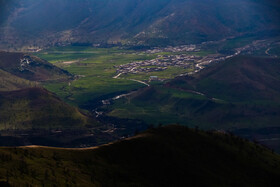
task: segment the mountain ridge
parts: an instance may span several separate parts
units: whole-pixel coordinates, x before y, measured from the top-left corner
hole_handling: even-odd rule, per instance
[[[23,79],[30,81],[44,82],[45,81],[55,81],[71,79],[73,76],[68,72],[53,65],[46,61],[34,56],[28,54],[22,53],[16,52],[18,53],[10,52],[0,52],[0,69]]]
[[[97,185],[112,186],[184,186],[188,185],[195,186],[211,186],[224,185],[231,186],[236,185],[241,186],[246,185],[261,186],[266,185],[273,186],[279,184],[279,174],[280,160],[279,155],[273,153],[265,148],[229,134],[216,132],[205,132],[178,126],[169,126],[155,129],[150,129],[134,138],[122,140],[111,144],[102,146],[96,149],[75,150],[44,148],[40,147],[36,148],[0,148],[0,181],[14,185],[22,184],[45,185],[73,185],[78,184],[82,186],[93,186]]]
[[[0,29],[2,46],[8,46],[9,49],[32,46],[38,48],[60,44],[83,43],[115,43],[119,42],[131,45],[149,45],[153,46],[166,45],[175,45],[191,43],[198,43],[209,40],[217,40],[229,37],[251,33],[265,35],[277,34],[280,29],[279,22],[280,8],[276,0],[264,1],[260,0],[232,1],[209,1],[201,0],[197,1],[175,0],[165,0],[161,1],[155,0],[135,0],[131,1],[127,0],[117,1],[112,0],[98,1],[90,1],[86,0],[80,1],[56,1],[52,0],[48,1],[12,1],[10,2],[2,0],[2,7],[7,7],[3,14],[3,20]]]
[[[176,83],[178,80],[178,84],[183,86],[180,88],[192,89],[209,95],[218,98],[223,99],[223,97],[228,97],[229,100],[233,101],[252,100],[257,99],[272,100],[278,100],[280,92],[280,76],[279,78],[280,70],[280,62],[278,58],[274,58],[245,56],[238,56],[224,62],[218,63],[220,64],[215,64],[190,77],[180,77],[174,80],[169,83],[170,85],[174,84],[176,88]]]

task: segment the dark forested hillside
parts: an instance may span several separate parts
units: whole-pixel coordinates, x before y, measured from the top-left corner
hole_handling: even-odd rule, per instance
[[[215,132],[209,132],[195,131],[184,127],[174,126],[170,126],[158,129],[151,129],[144,133],[132,138],[94,149],[61,149],[36,147],[30,148],[0,148],[0,182],[14,186],[20,186],[23,184],[27,186],[107,186],[279,186],[279,177],[280,157],[267,149],[231,135]]]
[[[0,32],[1,48],[17,49],[19,47],[41,46],[52,45],[59,43],[87,43],[120,42],[138,44],[161,45],[176,44],[195,43],[207,40],[216,40],[231,36],[236,36],[248,33],[266,35],[277,34],[279,30],[279,3],[275,0],[263,1],[265,0],[225,0],[126,0],[106,0],[102,1],[96,0],[83,0],[79,1],[71,0],[50,0],[46,1],[42,0],[26,0],[12,1],[0,0],[0,7],[1,11]]]

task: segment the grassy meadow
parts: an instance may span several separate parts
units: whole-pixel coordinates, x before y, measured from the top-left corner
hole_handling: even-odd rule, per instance
[[[168,53],[148,54],[137,51],[120,49],[118,48],[98,48],[75,46],[70,46],[66,47],[57,47],[42,51],[34,54],[37,56],[48,61],[57,66],[68,71],[76,76],[75,80],[68,82],[60,83],[62,82],[49,82],[44,84],[45,88],[55,93],[69,103],[82,107],[90,103],[113,97],[122,93],[125,93],[147,86],[145,85],[129,79],[134,79],[144,81],[148,81],[150,76],[157,76],[162,79],[170,79],[175,77],[182,73],[192,71],[192,69],[182,69],[175,67],[169,67],[167,70],[159,72],[153,72],[138,74],[131,74],[123,75],[116,79],[112,78],[116,75],[116,66],[129,63],[133,61],[139,61],[153,59],[159,55]],[[200,52],[196,55],[204,55],[210,52],[208,51],[204,52]]]

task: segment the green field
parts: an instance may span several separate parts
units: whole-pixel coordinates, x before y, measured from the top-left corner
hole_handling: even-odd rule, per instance
[[[43,84],[45,88],[55,93],[69,103],[84,108],[104,99],[108,99],[120,94],[129,92],[147,86],[134,80],[144,81],[148,83],[150,76],[158,76],[158,78],[163,80],[172,79],[181,74],[193,71],[193,66],[187,69],[185,69],[178,67],[169,67],[165,70],[145,73],[131,74],[123,74],[117,79],[112,78],[117,75],[117,66],[130,63],[134,61],[139,61],[155,59],[159,55],[168,55],[187,54],[191,55],[204,56],[217,53],[218,50],[229,50],[249,44],[256,39],[253,37],[241,37],[219,42],[216,44],[208,44],[200,52],[162,52],[154,54],[148,54],[144,52],[119,48],[120,47],[106,48],[97,48],[85,46],[77,46],[55,47],[35,53],[35,55],[50,62],[55,65],[77,76],[74,80],[62,83],[60,82],[48,82]],[[161,82],[151,82],[150,84],[161,84]]]
[[[165,88],[161,86],[153,86],[155,87],[142,90],[138,93],[131,96],[127,98],[115,101],[114,104],[108,107],[106,106],[102,108],[107,108],[110,112],[107,114],[110,116],[132,119],[143,119],[146,123],[155,125],[162,124],[166,124],[177,123],[185,125],[190,122],[188,119],[190,116],[192,109],[188,109],[186,106],[188,102],[199,105],[209,100],[204,96],[199,95],[191,93],[179,91],[179,90],[169,88]],[[187,125],[192,126],[191,123]]]
[[[193,78],[183,77],[177,78],[167,82],[163,85],[157,85],[143,89],[128,97],[114,102],[112,105],[104,107],[108,110],[110,116],[119,117],[126,119],[143,119],[146,123],[156,125],[161,123],[163,124],[178,123],[190,126],[199,126],[206,129],[213,128],[229,129],[232,128],[249,128],[253,129],[271,126],[278,127],[279,125],[279,64],[277,59],[249,57],[240,56],[208,68],[193,76]],[[276,83],[271,86],[271,82]]]
[[[143,85],[133,81],[120,79],[112,79],[116,74],[115,65],[125,64],[135,60],[142,60],[152,58],[152,56],[142,56],[134,54],[133,51],[126,51],[115,48],[106,49],[102,49],[83,47],[66,47],[62,48],[52,48],[47,51],[43,51],[37,54],[36,55],[51,62],[52,63],[70,72],[70,73],[80,76],[71,82],[59,83],[48,83],[44,85],[48,90],[56,93],[67,101],[77,105],[82,105],[98,98],[104,95],[113,96],[119,93],[126,92],[142,87]],[[66,61],[80,61],[69,64],[62,63]]]
[[[82,107],[86,105],[91,105],[88,103],[99,101],[103,99],[107,99],[123,93],[129,92],[146,86],[146,85],[137,82],[129,79],[134,79],[148,82],[149,76],[157,76],[162,79],[170,79],[175,77],[182,73],[192,71],[192,69],[182,69],[174,67],[169,67],[167,70],[159,72],[154,72],[139,74],[133,74],[123,75],[117,79],[112,78],[116,75],[116,66],[129,63],[133,61],[139,61],[152,59],[156,58],[158,54],[166,54],[168,53],[148,54],[137,51],[120,49],[118,48],[95,48],[87,47],[71,46],[69,47],[58,47],[45,50],[35,54],[35,55],[52,63],[64,69],[77,76],[73,81],[64,83],[58,82],[49,82],[44,84],[44,87],[55,93],[69,103]],[[204,55],[209,52],[200,52],[196,55]]]
[[[108,112],[109,117],[110,116],[126,119],[140,119],[151,125],[157,125],[161,124],[165,125],[175,123],[192,127],[198,126],[204,129],[219,129],[246,128],[255,129],[267,127],[267,125],[276,127],[280,125],[278,122],[280,119],[278,115],[279,106],[268,105],[269,103],[236,103],[215,99],[211,99],[205,96],[185,91],[178,89],[168,88],[158,85],[140,91],[128,97],[116,101],[111,105],[107,106],[103,106],[103,109]]]

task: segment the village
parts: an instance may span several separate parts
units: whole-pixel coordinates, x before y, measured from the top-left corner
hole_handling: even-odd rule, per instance
[[[24,56],[24,58],[22,59],[20,59],[20,64],[18,68],[20,71],[24,71],[25,69],[25,68],[29,67],[27,66],[29,65],[33,62],[31,58],[28,56]]]
[[[201,57],[181,54],[183,55],[158,55],[156,59],[141,61],[136,61],[126,64],[121,65],[116,67],[117,69],[117,73],[125,74],[129,73],[133,74],[144,73],[160,71],[164,71],[165,70],[169,67],[171,66],[184,68],[185,69],[190,68],[194,66],[195,61],[196,61],[202,58]]]
[[[242,53],[249,54],[253,51],[262,47],[268,47],[269,43],[270,45],[272,41],[261,40],[255,41],[251,44],[238,48],[231,54],[222,54],[218,53],[214,54],[209,54],[205,56],[201,56],[195,55],[196,52],[200,52],[203,44],[195,45],[196,44],[189,45],[185,45],[173,47],[170,46],[165,48],[154,48],[150,50],[147,50],[143,53],[148,54],[160,54],[155,59],[149,60],[140,61],[136,61],[126,64],[115,66],[117,74],[114,78],[118,78],[121,74],[134,74],[154,72],[167,70],[169,66],[170,67],[179,67],[185,69],[191,69],[194,71],[187,73],[190,74],[196,73],[203,69],[210,64],[220,62],[238,55]],[[162,53],[172,53],[163,55]],[[267,53],[269,52],[269,48],[266,52]],[[189,53],[192,52],[192,54]]]
[[[175,53],[186,52],[199,52],[201,47],[201,45],[192,44],[190,45],[183,45],[174,47],[172,46],[164,47],[166,48],[161,48],[157,47],[150,50],[145,51],[146,54],[153,54],[165,52],[171,52]]]
[[[163,71],[168,69],[168,67],[177,67],[185,69],[192,69],[195,71],[193,72],[198,72],[209,64],[214,62],[218,62],[230,57],[223,55],[216,54],[214,55],[209,55],[204,57],[186,54],[181,54],[179,55],[158,55],[157,58],[151,60],[139,61],[135,61],[130,63],[117,66],[115,66],[117,74],[118,74],[117,77],[121,75],[122,74],[128,74],[128,73],[132,74],[147,73],[152,72]]]

